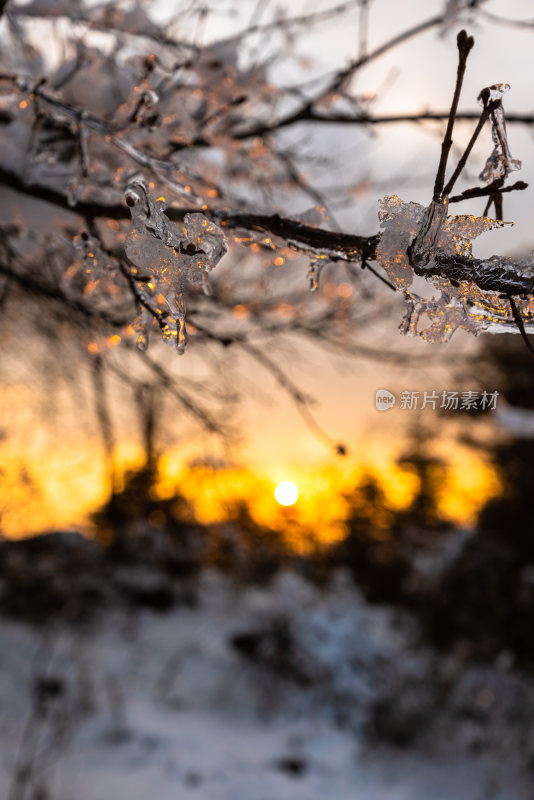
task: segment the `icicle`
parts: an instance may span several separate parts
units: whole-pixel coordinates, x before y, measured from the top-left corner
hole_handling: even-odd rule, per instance
[[[140,351],[145,352],[148,348],[149,341],[148,332],[152,321],[152,317],[147,309],[141,306],[140,315],[133,321],[133,328],[136,334],[136,346]]]
[[[511,88],[507,82],[493,85],[482,90],[477,99],[484,107],[491,101],[501,101],[491,114],[492,128],[492,136],[494,148],[487,161],[483,170],[479,176],[480,180],[489,183],[501,178],[506,178],[510,172],[520,170],[522,162],[512,158],[508,145],[504,112],[502,105],[502,97]]]
[[[310,281],[310,292],[317,292],[319,287],[319,283],[320,275],[324,267],[328,262],[323,260],[319,262],[310,262],[310,264],[307,276]]]

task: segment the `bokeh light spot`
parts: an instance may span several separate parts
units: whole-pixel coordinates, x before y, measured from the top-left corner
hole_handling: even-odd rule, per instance
[[[299,490],[295,483],[288,481],[284,481],[277,485],[274,492],[275,498],[280,505],[288,506],[292,505],[297,501],[299,494]]]

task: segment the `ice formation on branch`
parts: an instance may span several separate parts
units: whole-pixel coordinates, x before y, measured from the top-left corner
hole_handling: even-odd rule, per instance
[[[91,297],[91,302],[95,308],[107,309],[113,307],[124,289],[124,278],[120,272],[114,259],[102,249],[100,240],[83,232],[73,237],[73,257],[72,262],[67,268],[61,278],[61,289],[70,297],[78,299],[80,295],[84,297]]]
[[[490,183],[501,178],[506,178],[510,172],[521,169],[521,161],[512,158],[508,145],[504,112],[501,101],[504,94],[510,89],[510,85],[506,83],[499,83],[486,88],[481,91],[477,99],[485,108],[489,102],[499,101],[497,107],[491,112],[492,134],[494,149],[488,158],[484,168],[479,177],[483,182]]]
[[[404,291],[408,306],[408,310],[400,327],[402,333],[420,336],[430,342],[447,342],[455,330],[462,327],[475,335],[482,331],[499,332],[518,332],[508,297],[514,296],[526,330],[534,330],[534,300],[525,287],[532,286],[534,278],[534,257],[513,261],[508,258],[497,256],[482,260],[475,259],[472,254],[472,240],[486,231],[509,224],[486,217],[477,217],[469,215],[447,216],[447,203],[433,203],[426,208],[414,202],[405,203],[397,196],[387,196],[382,200],[379,215],[382,231],[377,251],[377,259],[397,288]],[[416,276],[426,277],[436,289],[435,297],[424,299],[411,289]],[[425,318],[430,322],[424,327]]]
[[[161,197],[155,200],[151,195],[147,185],[142,181],[134,181],[125,189],[125,201],[130,208],[132,221],[125,243],[125,252],[132,265],[131,274],[135,282],[140,309],[140,314],[133,324],[137,334],[137,346],[144,351],[148,345],[148,325],[155,317],[159,323],[164,341],[172,345],[178,354],[182,354],[186,345],[185,306],[185,280],[201,284],[205,293],[210,294],[207,276],[228,250],[226,237],[220,228],[200,213],[187,213],[184,218],[184,226],[182,230],[164,215],[165,199]]]

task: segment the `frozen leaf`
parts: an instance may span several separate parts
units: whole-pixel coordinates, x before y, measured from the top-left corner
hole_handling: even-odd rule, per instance
[[[153,199],[145,182],[135,181],[126,188],[125,197],[131,211],[132,223],[125,242],[126,255],[133,266],[131,271],[136,283],[141,303],[159,322],[163,340],[172,345],[179,354],[183,353],[186,343],[185,314],[185,284],[187,280],[207,286],[207,275],[217,264],[227,250],[226,236],[220,228],[200,213],[185,214],[185,229],[181,230],[164,215],[165,198]],[[137,323],[138,346],[146,349],[146,320],[142,317]]]
[[[479,177],[483,182],[490,183],[496,180],[507,177],[510,172],[521,169],[521,161],[512,158],[508,145],[504,112],[502,105],[502,96],[511,88],[507,82],[493,85],[482,90],[477,99],[485,107],[490,101],[499,101],[498,106],[491,112],[492,134],[494,149],[488,158],[484,168]]]
[[[202,280],[202,269],[205,274],[211,271],[226,252],[228,248],[225,236],[220,227],[209,220],[201,213],[187,213],[184,218],[186,226],[185,231],[185,246],[188,253],[195,251],[196,256],[193,265],[190,265],[190,272],[188,276],[190,280]]]
[[[513,224],[487,217],[477,217],[473,215],[456,215],[448,218],[445,222],[440,236],[438,240],[437,245],[441,250],[451,255],[472,256],[472,240],[487,231]]]
[[[421,205],[414,203],[405,203],[396,195],[383,197],[378,217],[381,224],[382,232],[377,250],[377,259],[384,268],[392,281],[399,289],[404,289],[409,287],[413,281],[414,273],[408,259],[407,251],[412,239],[418,232],[425,210]]]
[[[477,217],[469,215],[446,216],[446,203],[432,203],[426,208],[414,203],[405,203],[397,196],[383,198],[379,215],[382,228],[381,238],[377,251],[377,258],[398,288],[403,289],[408,308],[400,327],[401,333],[420,336],[429,342],[447,342],[457,328],[461,328],[475,334],[482,331],[518,331],[511,311],[508,295],[513,296],[527,330],[534,326],[534,299],[525,292],[525,286],[531,285],[534,277],[534,257],[514,261],[497,255],[481,261],[472,257],[472,240],[486,231],[509,224],[486,217]],[[428,300],[409,290],[416,275],[427,276],[435,289],[435,296]],[[442,277],[446,266],[450,277]]]

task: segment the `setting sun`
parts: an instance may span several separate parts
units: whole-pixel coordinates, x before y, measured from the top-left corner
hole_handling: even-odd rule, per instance
[[[280,505],[288,506],[292,505],[297,501],[299,494],[299,489],[293,482],[285,481],[277,485],[274,492],[275,498]]]

